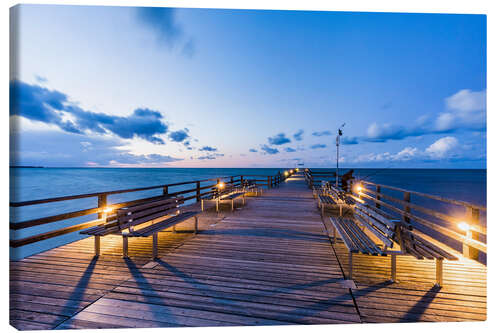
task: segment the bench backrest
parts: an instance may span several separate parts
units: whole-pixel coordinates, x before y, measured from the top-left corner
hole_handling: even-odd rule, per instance
[[[120,208],[117,212],[117,217],[119,229],[122,230],[139,225],[146,222],[171,214],[177,214],[179,211],[179,207],[184,201],[183,197],[173,197],[166,199],[161,199],[148,202],[128,207]]]
[[[401,221],[392,217],[381,209],[364,204],[356,203],[354,206],[354,217],[360,224],[366,227],[381,240],[387,247],[392,247],[392,243],[395,238],[397,231],[397,227],[401,225]]]

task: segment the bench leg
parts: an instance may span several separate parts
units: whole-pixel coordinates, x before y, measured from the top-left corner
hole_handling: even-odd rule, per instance
[[[197,234],[198,230],[198,216],[195,216],[194,218],[195,222],[194,227],[194,234]]]
[[[242,202],[243,200],[243,205],[245,205],[245,197],[243,195]]]
[[[94,236],[94,243],[95,255],[96,257],[100,255],[100,237],[102,236]]]
[[[158,233],[155,233],[151,236],[153,236],[152,241],[152,256],[153,260],[157,258],[158,258]]]
[[[231,202],[231,211],[234,211],[234,199],[232,199]]]
[[[349,264],[348,275],[348,279],[352,280],[353,274],[353,256],[352,252],[349,252]]]
[[[440,286],[439,287],[443,286],[443,259],[441,258],[436,258],[436,286]]]
[[[201,211],[204,211],[204,201],[202,198],[201,203]]]
[[[123,240],[123,258],[128,258],[128,237],[122,236]]]
[[[324,215],[324,206],[326,205],[322,204],[321,207],[321,213],[323,217]]]
[[[397,256],[393,254],[391,254],[391,282],[396,282],[397,274]]]
[[[337,231],[335,227],[333,229],[333,244],[337,243],[336,242],[337,235]]]
[[[216,200],[216,212],[219,212],[219,200]]]
[[[340,210],[339,215],[342,216],[343,216],[342,205],[341,203],[340,206],[339,204]]]

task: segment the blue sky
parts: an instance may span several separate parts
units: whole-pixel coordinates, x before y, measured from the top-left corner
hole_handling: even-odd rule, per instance
[[[486,168],[486,15],[413,14],[233,10],[23,5],[12,9],[19,53],[11,70],[11,164],[62,166],[288,167],[302,161],[309,167],[331,167],[335,165],[335,132],[342,123],[346,123],[341,149],[341,165],[348,167],[389,167]]]

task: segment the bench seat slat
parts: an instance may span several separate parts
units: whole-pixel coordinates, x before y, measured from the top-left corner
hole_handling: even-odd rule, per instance
[[[163,220],[141,229],[132,232],[122,234],[127,237],[148,237],[155,233],[163,230],[197,215],[201,212],[197,211],[187,211],[189,212],[184,212],[172,217],[168,217]]]
[[[434,244],[415,234],[413,234],[414,238],[419,242],[420,242],[430,249],[438,253],[442,256],[449,260],[457,260],[459,259],[455,256],[440,248]]]
[[[358,253],[359,251],[358,247],[352,242],[347,233],[344,229],[343,225],[341,223],[341,218],[334,217],[330,217],[330,220],[333,225],[338,232],[341,238],[346,246],[349,250],[350,252],[354,253]]]
[[[353,243],[357,246],[361,253],[368,254],[365,244],[364,243],[360,241],[359,237],[353,229],[352,224],[353,223],[346,223],[346,219],[342,218],[340,218],[340,223],[345,231],[347,232],[348,236]]]
[[[137,210],[133,211],[134,210],[124,210],[119,212],[119,218],[120,222],[125,222],[129,219],[133,219],[135,220],[145,216],[149,216],[155,213],[162,212],[170,210],[175,210],[178,206],[178,202],[171,202],[164,205]]]
[[[232,200],[244,194],[244,192],[234,192],[236,193],[232,193],[224,197],[220,198],[221,201],[226,200]]]
[[[326,204],[336,204],[335,200],[330,196],[328,195],[320,195],[318,196],[321,202],[321,203]]]
[[[391,248],[393,247],[393,242],[387,235],[383,233],[377,228],[373,226],[370,222],[375,222],[367,220],[361,216],[356,216],[356,220],[363,225],[368,229],[379,239],[388,247]]]
[[[171,198],[155,200],[149,201],[145,203],[141,203],[136,205],[120,208],[118,211],[130,211],[143,210],[152,207],[163,205],[167,205],[174,202],[182,201],[182,197],[171,197]]]
[[[376,219],[388,226],[392,229],[394,229],[398,223],[393,219],[390,219],[376,211],[373,207],[369,207],[365,205],[356,205],[355,210],[356,210]]]
[[[368,254],[374,255],[378,254],[382,254],[382,252],[376,245],[359,227],[353,220],[344,219],[343,223],[344,222],[347,228],[349,228],[354,236],[356,237],[361,246],[359,247],[364,248],[363,253]]]
[[[394,230],[392,230],[386,225],[374,218],[368,215],[361,211],[357,210],[355,210],[355,216],[357,216],[359,220],[364,221],[366,221],[366,224],[370,224],[372,228],[373,227],[376,228],[378,232],[388,238],[393,238],[394,236]]]

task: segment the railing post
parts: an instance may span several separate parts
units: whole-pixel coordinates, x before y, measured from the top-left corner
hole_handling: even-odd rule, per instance
[[[107,195],[105,194],[101,194],[99,195],[98,196],[98,208],[104,208],[107,204]],[[98,215],[98,219],[101,219],[106,217],[106,213],[102,212],[99,212]]]
[[[466,207],[466,213],[468,224],[472,227],[479,224],[479,210],[475,208],[470,207]],[[472,259],[477,260],[479,255],[479,250],[463,243],[463,250],[462,250],[464,257]],[[478,240],[478,232],[469,229],[466,233],[467,239],[471,239]]]
[[[197,181],[196,184],[196,202],[199,202],[200,200],[200,181]]]
[[[381,188],[378,184],[376,187],[376,192],[379,193],[381,192]],[[376,208],[381,208],[381,207],[380,203],[377,202],[376,204]],[[377,194],[376,199],[380,201],[381,200],[381,196]]]
[[[410,193],[408,192],[404,192],[404,201],[409,203],[410,201]],[[404,207],[404,211],[407,213],[411,213],[411,209],[410,209],[409,205],[405,205]],[[405,222],[409,224],[410,222],[410,218],[405,215],[404,218]]]
[[[268,188],[270,189],[272,187],[271,182],[271,176],[267,176],[268,180]]]
[[[234,176],[231,176],[230,179],[230,183],[233,184],[234,184]]]
[[[163,195],[166,196],[168,195],[168,190],[169,192],[168,186],[163,186]]]
[[[240,186],[243,186],[244,182],[244,178],[243,175],[240,175]]]

